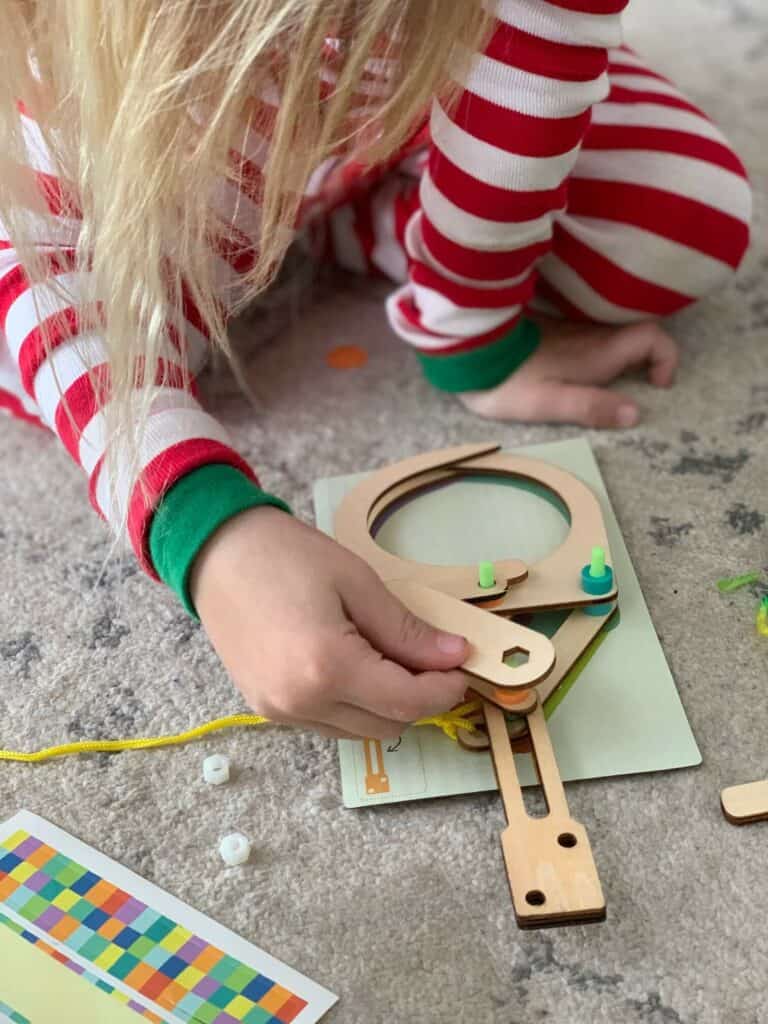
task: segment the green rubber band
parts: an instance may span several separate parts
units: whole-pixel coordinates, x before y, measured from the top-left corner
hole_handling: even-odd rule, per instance
[[[753,571],[742,575],[729,578],[724,578],[717,581],[717,588],[722,593],[730,593],[758,581],[760,577],[760,571]]]

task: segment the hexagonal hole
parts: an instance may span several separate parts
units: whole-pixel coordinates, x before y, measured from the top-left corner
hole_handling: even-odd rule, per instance
[[[519,648],[514,648],[505,652],[503,659],[504,664],[513,668],[518,668],[527,664],[530,660],[529,653]]]

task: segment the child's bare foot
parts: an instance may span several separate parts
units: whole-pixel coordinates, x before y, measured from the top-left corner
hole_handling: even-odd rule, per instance
[[[571,423],[598,428],[625,428],[635,426],[640,420],[639,407],[630,397],[605,387],[628,370],[647,365],[648,380],[655,387],[672,387],[679,360],[678,345],[656,321],[618,327],[570,323],[537,317],[542,333],[540,346],[530,359],[500,385],[490,390],[461,393],[460,397],[468,409],[487,419]]]

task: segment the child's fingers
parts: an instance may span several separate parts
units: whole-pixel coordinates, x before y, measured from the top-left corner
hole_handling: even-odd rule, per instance
[[[359,739],[360,735],[356,733],[347,731],[341,728],[325,722],[298,719],[290,721],[269,719],[280,724],[307,731],[315,732],[329,739]]]
[[[333,727],[323,723],[310,721],[303,724],[303,728],[316,732],[325,738],[332,739],[347,739],[356,740],[362,738],[360,735],[348,732],[338,728]]]
[[[393,661],[383,658],[370,648],[370,657],[361,657],[356,644],[349,648],[354,653],[343,669],[340,665],[334,696],[338,702],[351,705],[387,721],[407,723],[447,711],[462,700],[468,684],[466,675],[460,671],[412,673]]]
[[[317,732],[329,738],[341,738],[354,739],[367,736],[386,739],[400,734],[407,723],[385,720],[374,714],[367,714],[359,709],[342,703],[329,703],[325,705],[316,705],[303,714],[298,705],[294,705],[262,699],[251,703],[252,710],[273,723]]]
[[[468,643],[463,637],[437,630],[412,614],[398,599],[394,597],[374,573],[365,571],[352,578],[345,579],[341,585],[340,590],[346,613],[373,648],[385,656],[408,668],[419,670],[448,670],[460,666],[468,655]]]
[[[346,688],[346,700],[365,711],[394,722],[407,723],[446,712],[464,700],[470,681],[466,674],[460,671],[411,674],[390,662],[383,661],[381,665],[398,670],[376,673],[376,685],[371,685],[372,680],[369,676],[359,685]]]
[[[676,342],[658,323],[648,322],[628,326],[617,330],[612,339],[605,354],[610,363],[612,372],[609,379],[613,379],[634,366],[648,365],[648,379],[655,387],[670,387],[673,383],[679,363],[679,351]]]
[[[657,340],[653,349],[648,372],[648,380],[653,386],[661,388],[670,388],[674,383],[680,360],[680,354],[677,344],[663,332],[661,332],[666,341]]]
[[[637,405],[622,393],[602,388],[548,382],[532,385],[526,398],[524,418],[536,422],[571,423],[594,428],[622,429],[635,426],[639,422],[640,416]]]
[[[343,730],[347,735],[382,740],[396,739],[411,723],[386,719],[348,704],[337,704],[329,715],[329,724],[335,729]]]
[[[316,732],[327,738],[342,739],[357,739],[361,737],[359,733],[347,731],[339,726],[325,722],[289,716],[276,712],[267,715],[266,709],[262,707],[257,712],[274,724],[285,725],[304,730]],[[396,727],[402,732],[403,725]]]
[[[315,637],[310,649],[304,650],[299,664],[284,681],[259,696],[257,710],[271,720],[284,723],[303,723],[317,721],[359,734],[363,728],[363,720],[354,720],[346,713],[339,719],[339,705],[350,706],[365,714],[365,727],[373,737],[396,736],[404,724],[445,711],[462,700],[468,684],[462,671],[414,673],[374,650],[351,623],[347,623],[347,632],[333,630]]]
[[[354,739],[364,737],[383,740],[397,737],[412,722],[387,719],[347,703],[336,703],[323,708],[312,708],[311,717],[305,717],[299,713],[294,714],[275,708],[260,706],[258,713],[275,723],[317,732],[329,738],[341,738]],[[428,715],[415,716],[411,721]]]

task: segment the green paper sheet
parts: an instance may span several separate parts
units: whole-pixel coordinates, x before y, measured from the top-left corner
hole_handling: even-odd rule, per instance
[[[25,1018],[32,1024],[100,1024],[107,1021],[111,1024],[141,1024],[143,1018],[71,971],[47,954],[6,928],[0,928],[0,1002],[13,1009],[19,1018]],[[14,1018],[9,1014],[0,1014],[0,1021]]]
[[[591,487],[601,501],[620,590],[620,619],[550,717],[549,726],[562,778],[567,781],[688,767],[701,763],[701,757],[645,602],[598,467],[588,442],[581,439],[515,449],[515,453],[549,461],[570,471]],[[376,535],[380,545],[404,558],[439,564],[469,564],[518,556],[532,565],[564,540],[569,528],[559,501],[532,485],[478,479],[459,482],[421,495],[393,512]],[[369,793],[366,788],[366,748],[362,741],[339,741],[339,750],[344,804],[352,807],[497,789],[490,755],[466,752],[435,728],[410,729],[381,747],[384,792]],[[333,515],[342,498],[366,474],[318,480],[314,495],[317,526],[332,535]],[[516,760],[523,786],[537,783],[530,755],[519,755]],[[368,745],[369,760],[375,751]]]

